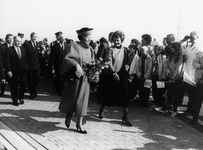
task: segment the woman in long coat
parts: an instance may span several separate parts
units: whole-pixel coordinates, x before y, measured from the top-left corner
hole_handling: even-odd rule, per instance
[[[83,117],[86,114],[88,103],[90,87],[88,80],[87,74],[83,71],[84,63],[87,62],[91,62],[92,58],[91,49],[89,45],[91,39],[92,29],[88,28],[83,28],[79,30],[77,30],[79,42],[75,42],[71,43],[69,47],[66,49],[67,53],[63,62],[62,69],[62,76],[66,82],[64,88],[61,100],[59,107],[59,109],[61,113],[65,113],[66,115],[65,125],[69,128],[71,119],[74,112],[76,114],[77,120],[76,127],[78,132],[85,134],[87,133],[85,129],[84,129],[82,125]]]

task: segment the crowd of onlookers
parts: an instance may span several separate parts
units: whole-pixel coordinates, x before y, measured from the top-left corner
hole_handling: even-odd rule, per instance
[[[151,109],[155,109],[162,112],[171,112],[171,116],[173,117],[177,115],[178,106],[182,105],[184,95],[188,95],[187,113],[193,114],[193,123],[197,122],[200,109],[201,109],[202,99],[201,91],[203,90],[202,85],[203,74],[202,61],[202,52],[199,46],[198,40],[199,38],[198,32],[194,31],[187,35],[180,41],[175,41],[175,36],[172,34],[168,34],[163,40],[163,45],[152,44],[152,40],[151,35],[147,34],[142,35],[142,40],[140,43],[137,39],[132,39],[131,43],[128,48],[130,52],[129,54],[128,85],[128,96],[129,100],[136,99],[137,106],[146,107],[150,107]],[[148,102],[150,93],[152,93],[154,104],[150,106]],[[137,91],[139,96],[136,98]],[[120,37],[122,38],[122,32]]]
[[[131,42],[127,48],[127,65],[124,67],[128,75],[128,81],[127,85],[128,93],[128,101],[130,102],[134,101],[138,107],[148,107],[151,109],[155,109],[161,112],[170,112],[173,117],[177,115],[178,106],[182,105],[184,95],[188,96],[187,112],[193,114],[193,123],[197,122],[202,103],[201,96],[203,92],[202,84],[203,80],[203,60],[201,50],[198,49],[197,40],[198,42],[198,33],[194,31],[189,35],[184,37],[184,39],[176,42],[174,34],[169,34],[164,38],[162,44],[158,44],[149,34],[144,34],[141,36],[142,40],[132,39]],[[5,86],[7,82],[11,85],[11,98],[16,106],[24,103],[24,93],[27,87],[30,94],[30,98],[33,99],[37,96],[37,85],[41,78],[54,79],[54,84],[57,94],[61,96],[63,91],[64,82],[61,76],[61,71],[64,58],[68,52],[64,50],[75,41],[63,37],[63,32],[55,32],[56,40],[49,44],[47,38],[44,38],[41,42],[37,42],[38,34],[33,32],[30,36],[30,40],[24,40],[24,34],[20,33],[16,36],[9,34],[6,35],[5,40],[0,39],[0,55],[1,75],[1,96],[4,96]],[[91,41],[90,44],[94,59],[99,59],[104,61],[108,61],[108,52],[113,48],[116,42],[111,38],[115,36],[115,32],[112,32],[107,39],[103,37],[97,41]],[[104,69],[100,76],[100,81],[97,83],[90,83],[92,92],[96,92],[100,102],[100,100],[105,88],[108,88],[106,75],[109,72]],[[120,40],[121,46],[125,38],[125,34],[121,31],[116,33]],[[111,73],[115,80],[117,79],[117,71]],[[153,104],[149,104],[150,93],[153,98]],[[19,55],[14,56],[13,50]],[[102,119],[102,109],[99,115]],[[20,51],[18,54],[18,47]],[[20,87],[20,91],[18,92],[19,87]]]

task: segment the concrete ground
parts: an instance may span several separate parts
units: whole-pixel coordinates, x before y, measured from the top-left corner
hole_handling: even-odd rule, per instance
[[[38,87],[38,96],[33,101],[29,99],[28,93],[25,94],[25,105],[13,106],[10,96],[10,92],[6,92],[5,98],[0,98],[0,150],[8,149],[9,150],[203,150],[203,117],[202,110],[199,123],[195,125],[189,123],[191,116],[180,113],[175,118],[171,117],[169,113],[162,113],[135,106],[135,103],[130,103],[129,110],[129,118],[133,126],[131,127],[126,126],[121,123],[122,113],[122,109],[117,107],[105,107],[104,117],[102,120],[98,119],[98,110],[100,106],[94,94],[90,95],[88,114],[85,118],[86,123],[84,126],[88,133],[86,135],[78,133],[75,126],[76,119],[74,116],[69,129],[66,128],[64,124],[65,116],[58,111],[60,96],[56,96],[52,81],[42,79]],[[186,106],[182,105],[179,110],[185,110]],[[187,103],[187,97],[185,97],[183,105]]]

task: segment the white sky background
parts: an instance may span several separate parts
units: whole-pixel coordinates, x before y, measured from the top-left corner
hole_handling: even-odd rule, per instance
[[[93,37],[92,35],[93,40],[98,40],[102,37],[106,38],[111,31],[120,30],[124,31],[126,38],[123,45],[127,46],[132,38],[136,38],[141,41],[141,35],[146,34],[151,34],[153,38],[156,38],[159,43],[162,44],[162,40],[168,33],[174,33],[177,38],[179,17],[180,0],[0,0],[0,37],[4,38],[7,33],[11,33],[16,36],[19,31],[25,34],[25,39],[30,39],[29,36],[32,31],[37,32],[39,36],[39,41],[46,37],[51,41],[55,40],[55,32],[62,31],[65,37],[77,40],[76,30],[77,30],[83,27],[90,27],[94,28]],[[187,34],[195,30],[200,33],[200,37],[203,36],[203,0],[182,0],[181,7],[182,38]]]

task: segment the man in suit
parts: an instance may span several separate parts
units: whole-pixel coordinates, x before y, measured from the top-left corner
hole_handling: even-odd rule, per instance
[[[5,43],[0,46],[2,50],[2,58],[3,72],[5,71],[5,67],[6,59],[5,60],[6,56],[6,52],[9,47],[13,46],[13,35],[11,34],[7,34],[5,38]],[[3,97],[4,95],[5,90],[6,86],[6,82],[4,85],[2,82],[1,86],[1,90],[0,97]],[[6,75],[5,78],[6,80]]]
[[[50,43],[50,51],[51,49],[50,57],[50,61],[52,69],[54,69],[54,65],[53,67],[54,61],[54,49],[56,48],[54,48],[57,43],[59,43],[61,37],[63,33],[60,31],[55,33],[56,40]],[[54,79],[54,86],[56,87],[57,86],[56,79]],[[55,72],[54,73],[55,75]]]
[[[27,73],[29,69],[27,61],[26,51],[21,45],[21,39],[19,36],[15,36],[17,37],[14,37],[14,46],[8,48],[6,55],[7,59],[6,60],[6,70],[8,74],[8,80],[10,85],[11,97],[13,101],[13,105],[17,106],[19,105],[18,100],[20,100],[20,104],[24,104],[24,96],[26,85],[27,80],[26,76],[27,77],[26,73]]]
[[[39,54],[40,46],[38,42],[37,41],[38,36],[37,33],[33,32],[32,32],[30,36],[31,40],[30,41],[26,41],[23,45],[23,47],[25,47],[27,55],[29,68],[28,77],[28,89],[30,94],[30,98],[33,99],[37,96],[37,92],[36,89],[38,82],[39,84],[40,78],[40,69]]]
[[[58,42],[56,43],[55,44],[53,48],[52,55],[52,61],[56,77],[55,79],[56,91],[59,96],[63,95],[62,94],[63,86],[64,85],[61,77],[61,72],[63,60],[65,56],[66,52],[65,54],[65,48],[67,45],[62,35],[63,34],[61,34]]]
[[[53,67],[53,60],[54,54],[53,56],[54,51],[53,53],[55,44],[59,43],[60,40],[63,33],[60,31],[55,33],[56,40],[50,43],[51,55],[51,62]]]

